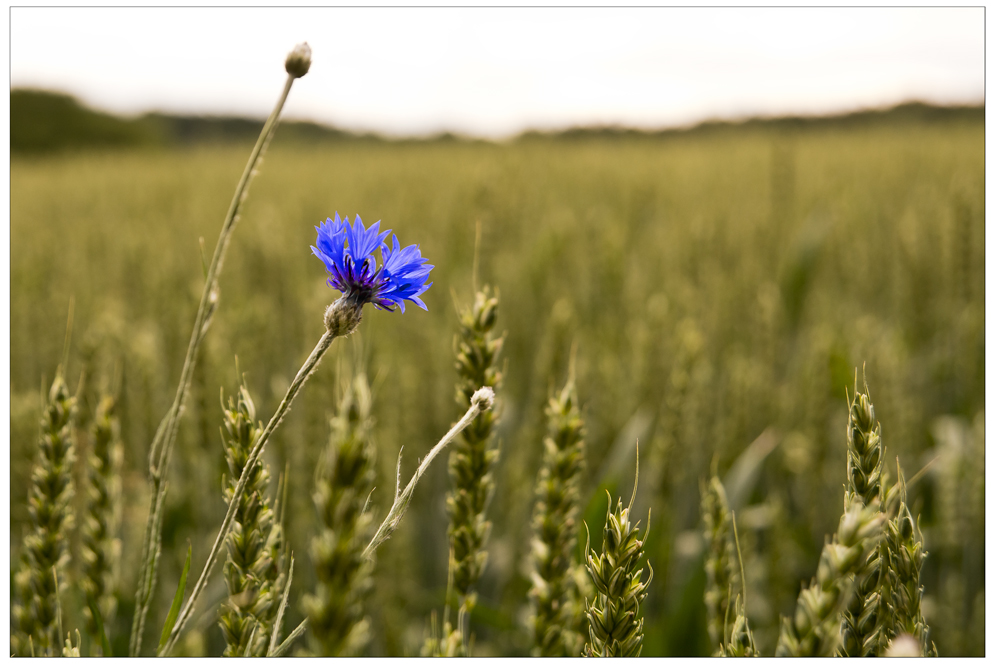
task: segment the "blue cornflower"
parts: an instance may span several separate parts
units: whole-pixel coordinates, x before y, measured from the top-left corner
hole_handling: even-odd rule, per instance
[[[329,274],[328,284],[359,305],[373,303],[377,308],[393,311],[396,304],[404,312],[404,300],[408,300],[427,311],[426,305],[418,296],[426,291],[432,284],[426,283],[429,273],[434,266],[425,264],[428,260],[422,256],[416,244],[401,249],[397,237],[393,235],[393,249],[384,241],[391,230],[379,231],[379,221],[367,229],[358,215],[351,226],[347,216],[343,222],[337,212],[334,220],[330,218],[315,227],[317,232],[317,247],[311,247],[313,253],[322,260]],[[373,252],[380,248],[381,260],[379,265]]]

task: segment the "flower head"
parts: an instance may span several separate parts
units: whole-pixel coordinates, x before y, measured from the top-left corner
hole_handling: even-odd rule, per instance
[[[367,229],[358,215],[351,226],[347,216],[343,222],[337,212],[334,219],[328,218],[317,227],[317,247],[311,247],[313,253],[322,260],[329,274],[328,285],[338,290],[361,306],[371,302],[378,308],[393,311],[396,304],[404,312],[404,299],[426,310],[425,303],[418,297],[433,284],[425,282],[433,266],[428,264],[417,245],[411,245],[402,249],[395,234],[393,238],[393,249],[384,241],[391,230],[379,231],[379,221]],[[381,261],[379,265],[374,252],[380,248]]]

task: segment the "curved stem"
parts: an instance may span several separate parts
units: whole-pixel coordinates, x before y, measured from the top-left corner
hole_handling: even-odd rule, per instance
[[[168,655],[191,616],[195,603],[204,589],[222,546],[230,531],[238,505],[247,485],[251,469],[255,466],[274,430],[280,425],[296,396],[307,379],[314,370],[337,335],[327,330],[322,336],[289,387],[281,403],[251,450],[229,504],[228,510],[199,578],[192,591],[190,596],[179,615],[167,642],[158,655],[164,656]]]
[[[256,173],[258,164],[270,141],[295,78],[289,75],[274,109],[265,123],[238,184],[224,221],[206,278],[174,401],[158,428],[149,451],[149,470],[153,485],[153,491],[143,547],[142,572],[136,595],[136,604],[129,649],[130,656],[139,656],[145,622],[155,589],[162,520],[160,512],[163,505],[164,483],[178,429],[178,422],[183,410],[201,343],[209,327],[219,299],[218,281],[232,233],[239,220],[241,208],[248,194],[249,185]]]
[[[396,492],[394,501],[386,517],[364,551],[363,556],[369,558],[380,544],[387,540],[397,527],[406,509],[416,485],[435,457],[480,413],[489,409],[493,403],[494,395],[493,390],[488,387],[481,387],[472,397],[470,407],[464,415],[432,449],[419,465],[413,476],[402,492]],[[400,454],[398,464],[398,479],[397,488],[399,489]]]

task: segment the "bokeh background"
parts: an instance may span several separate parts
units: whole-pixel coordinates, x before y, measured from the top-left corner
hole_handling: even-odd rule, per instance
[[[26,489],[44,387],[60,362],[70,297],[76,304],[67,380],[74,385],[83,370],[119,394],[125,451],[123,548],[117,621],[110,629],[115,652],[125,652],[148,500],[147,447],[173,396],[203,280],[202,253],[209,255],[249,150],[281,86],[283,56],[305,38],[315,51],[312,71],[297,83],[234,237],[221,280],[221,306],[206,340],[171,471],[159,588],[147,644],[162,625],[189,541],[199,570],[223,516],[219,392],[237,389],[236,356],[261,416],[266,420],[322,330],[321,313],[334,296],[310,250],[316,223],[335,212],[381,221],[436,264],[426,312],[367,312],[359,333],[336,345],[273,440],[267,461],[290,474],[287,531],[298,560],[287,624],[300,622],[300,598],[314,581],[306,551],[313,529],[312,476],[342,381],[359,368],[373,380],[380,487],[391,486],[398,448],[405,446],[404,475],[459,415],[454,402],[456,303],[470,303],[478,223],[477,279],[500,289],[505,369],[489,560],[472,620],[477,656],[528,654],[529,523],[547,399],[565,380],[572,345],[588,434],[585,519],[596,534],[604,518],[603,489],[629,496],[638,439],[641,471],[636,513],[653,521],[646,551],[656,574],[647,599],[644,655],[707,655],[699,482],[714,469],[726,479],[742,536],[752,623],[762,652],[772,655],[781,613],[789,615],[842,511],[847,393],[862,368],[882,427],[892,477],[897,456],[908,477],[929,466],[909,492],[927,547],[924,610],[940,655],[984,654],[984,9],[278,10],[12,9],[11,26],[10,165],[10,556],[16,562],[27,518]],[[435,464],[399,530],[378,552],[369,655],[415,655],[445,597],[447,556],[444,463]],[[183,653],[220,654],[223,642],[214,607],[225,591],[217,573]],[[385,512],[390,491],[376,491],[374,509]]]

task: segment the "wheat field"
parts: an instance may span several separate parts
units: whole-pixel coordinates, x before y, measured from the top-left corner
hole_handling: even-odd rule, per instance
[[[782,615],[791,615],[801,586],[813,577],[826,536],[838,530],[847,462],[847,413],[858,367],[868,383],[893,479],[897,455],[907,478],[933,462],[908,491],[908,506],[920,519],[925,549],[923,612],[940,655],[979,655],[984,653],[984,121],[980,113],[928,119],[887,116],[852,125],[749,125],[661,135],[526,136],[503,144],[455,140],[281,144],[279,128],[248,198],[221,277],[219,308],[201,352],[168,480],[158,591],[148,617],[147,652],[152,654],[190,544],[194,571],[200,568],[225,513],[221,391],[236,396],[241,375],[265,422],[323,329],[322,311],[336,297],[311,251],[317,224],[337,212],[389,227],[435,264],[424,310],[388,313],[368,307],[358,333],[334,345],[266,449],[273,492],[285,477],[284,537],[296,560],[285,625],[301,623],[303,598],[316,584],[307,546],[316,532],[315,473],[340,398],[355,372],[368,375],[375,479],[370,507],[381,519],[390,505],[399,448],[404,478],[463,411],[454,403],[457,308],[471,305],[476,287],[488,284],[499,292],[500,371],[487,560],[470,617],[474,656],[529,654],[530,522],[546,424],[543,407],[566,381],[574,347],[576,394],[586,429],[586,466],[579,483],[581,514],[599,551],[608,499],[630,496],[638,439],[639,485],[632,511],[650,529],[643,548],[655,574],[642,607],[645,655],[709,655],[700,487],[713,471],[723,478],[737,517],[749,603],[747,614],[760,652],[773,655]],[[73,392],[85,368],[91,384],[117,391],[123,453],[120,569],[114,581],[118,609],[106,628],[114,654],[126,653],[149,495],[148,447],[173,395],[212,248],[250,145],[237,144],[184,149],[88,151],[11,160],[11,575],[29,519],[26,496],[43,401],[62,356],[70,298],[74,301],[73,333],[64,377]],[[366,605],[370,634],[366,655],[417,655],[447,597],[447,464],[436,463],[421,482],[401,527],[379,548]],[[176,654],[220,655],[226,644],[216,618],[227,591],[216,573]],[[65,630],[82,628],[82,598],[62,596]]]

